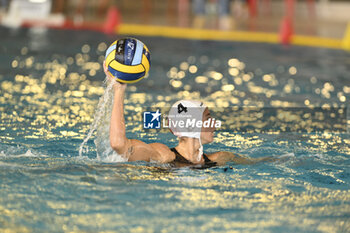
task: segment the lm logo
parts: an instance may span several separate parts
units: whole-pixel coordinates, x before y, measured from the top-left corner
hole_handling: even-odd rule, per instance
[[[160,129],[161,125],[161,121],[160,118],[161,114],[158,109],[156,112],[144,112],[143,117],[143,125],[144,129]]]

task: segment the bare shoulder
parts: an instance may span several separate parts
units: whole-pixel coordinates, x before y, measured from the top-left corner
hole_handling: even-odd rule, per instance
[[[166,163],[171,161],[174,160],[175,156],[173,152],[165,145],[161,143],[152,143],[148,144],[140,140],[134,139],[129,139],[126,146],[124,147],[126,148],[124,154],[128,159],[128,161],[154,161],[162,163]]]
[[[167,151],[167,150],[171,151],[169,147],[162,143],[150,143],[149,145],[153,147],[154,149]]]
[[[229,158],[235,157],[235,154],[234,154],[230,152],[224,151],[219,151],[221,152],[216,152],[211,154],[207,154],[207,156],[210,160],[215,161],[220,158],[225,157],[231,157]]]
[[[208,157],[209,159],[215,162],[217,162],[218,165],[223,165],[227,163],[228,162],[233,162],[237,164],[253,164],[257,162],[248,157],[243,155],[230,152],[226,151],[220,151],[222,152],[218,152],[208,155]]]
[[[161,143],[150,143],[149,145],[156,151],[157,151],[159,156],[156,158],[154,158],[152,159],[162,163],[166,163],[174,160],[175,158],[175,154],[171,151],[169,147]]]
[[[227,162],[233,162],[237,164],[255,164],[261,162],[273,162],[278,160],[278,158],[275,158],[271,156],[260,158],[251,158],[245,155],[233,153],[232,152],[222,151],[223,152],[218,152],[208,155],[208,158],[213,161],[219,163],[217,164],[222,165],[226,163]]]

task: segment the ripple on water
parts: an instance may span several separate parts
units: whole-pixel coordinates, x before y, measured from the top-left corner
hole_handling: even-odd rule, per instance
[[[350,193],[349,148],[350,139],[344,123],[345,105],[350,97],[350,80],[347,63],[349,54],[341,51],[301,47],[282,48],[276,45],[224,42],[210,42],[147,37],[142,38],[152,51],[152,66],[150,76],[139,83],[129,86],[126,94],[125,107],[128,137],[141,138],[148,143],[160,141],[173,147],[177,140],[165,130],[160,132],[143,132],[141,113],[147,108],[160,108],[164,112],[174,102],[181,98],[203,100],[216,118],[224,121],[225,126],[217,131],[214,143],[205,146],[205,151],[229,150],[256,158],[273,155],[280,157],[279,161],[248,166],[231,163],[224,166],[207,169],[174,169],[169,166],[142,162],[128,163],[110,149],[108,139],[108,125],[112,96],[109,86],[103,82],[104,76],[101,66],[109,38],[98,33],[77,31],[33,31],[22,29],[10,33],[8,29],[0,28],[1,42],[6,51],[0,55],[1,62],[0,88],[0,231],[28,232],[45,231],[74,231],[211,232],[243,231],[248,232],[347,232],[349,228]],[[84,139],[83,152],[79,155],[79,148]],[[230,108],[230,112],[222,111]]]

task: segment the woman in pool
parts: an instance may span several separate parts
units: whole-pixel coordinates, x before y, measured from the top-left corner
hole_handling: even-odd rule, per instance
[[[146,144],[145,142],[135,139],[129,139],[126,137],[124,113],[124,96],[127,85],[114,81],[104,64],[104,70],[109,79],[113,81],[114,97],[110,126],[110,145],[117,153],[122,155],[130,161],[156,161],[162,163],[172,163],[177,166],[200,165],[204,165],[211,166],[224,164],[229,161],[241,164],[250,164],[258,162],[271,160],[271,157],[256,159],[247,158],[230,152],[218,152],[211,154],[204,154],[202,144],[212,143],[215,129],[211,123],[209,127],[199,129],[195,127],[189,128],[179,127],[179,123],[175,125],[170,123],[170,129],[173,134],[179,138],[179,143],[175,148],[171,148],[161,143],[154,143]],[[211,119],[210,111],[204,104],[199,101],[186,100],[182,100],[175,103],[172,107],[169,113],[169,121],[177,121],[181,117],[185,118],[191,117],[198,121],[204,122]]]

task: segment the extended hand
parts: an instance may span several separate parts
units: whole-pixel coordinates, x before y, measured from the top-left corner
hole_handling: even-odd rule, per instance
[[[111,75],[108,71],[108,69],[105,63],[105,62],[104,60],[103,65],[104,72],[108,78],[108,82],[110,83],[111,82],[113,83],[113,87],[115,90],[121,88],[125,89],[127,85],[123,83],[117,81],[116,78]]]

